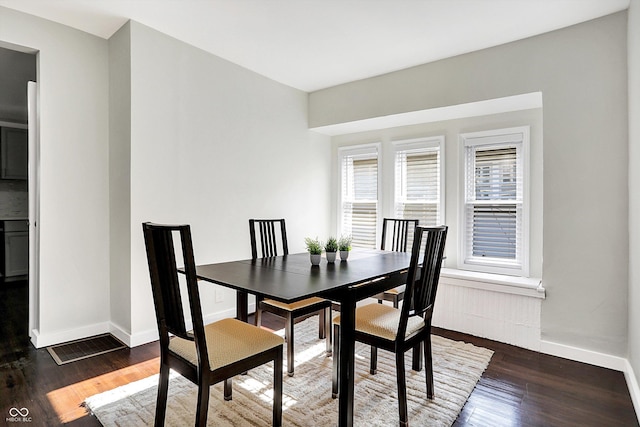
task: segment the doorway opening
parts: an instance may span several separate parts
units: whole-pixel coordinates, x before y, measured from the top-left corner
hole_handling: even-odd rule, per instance
[[[33,297],[29,281],[30,237],[29,225],[30,211],[29,128],[29,106],[28,83],[36,81],[37,57],[35,53],[29,53],[0,46],[0,253],[0,312],[4,313],[0,321],[0,333],[5,339],[5,343],[0,350],[0,361],[5,362],[17,360],[29,346],[31,325],[30,300]]]

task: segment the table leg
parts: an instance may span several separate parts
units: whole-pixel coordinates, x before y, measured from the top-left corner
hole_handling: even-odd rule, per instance
[[[246,323],[248,319],[248,293],[244,291],[236,291],[236,304],[237,314],[236,318]]]
[[[339,384],[339,416],[338,425],[341,427],[351,427],[353,423],[354,380],[354,363],[355,341],[354,337],[356,301],[352,293],[347,291],[345,297],[341,302],[340,325],[340,351],[339,360],[340,366],[339,373],[340,377]]]
[[[236,318],[246,323],[248,320],[248,293],[244,291],[236,291],[236,309],[237,313]],[[247,372],[246,371],[241,374],[246,376]]]

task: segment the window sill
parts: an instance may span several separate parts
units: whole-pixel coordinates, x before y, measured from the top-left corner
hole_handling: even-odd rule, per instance
[[[527,296],[535,298],[545,299],[546,295],[541,279],[535,278],[527,278],[496,274],[477,272],[446,268],[441,268],[441,283],[449,285],[460,286],[486,290],[496,292]]]

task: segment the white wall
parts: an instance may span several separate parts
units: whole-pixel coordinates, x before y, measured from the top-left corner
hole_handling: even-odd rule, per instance
[[[48,21],[0,7],[0,42],[16,45],[38,52],[38,77],[40,108],[41,184],[40,261],[39,330],[36,335],[37,346],[41,346],[89,335],[105,329],[109,318],[109,269],[108,118],[108,52],[105,40]]]
[[[250,257],[248,221],[249,217],[286,217],[291,251],[302,251],[304,236],[326,234],[329,228],[330,148],[328,138],[307,130],[307,94],[277,83],[134,22],[120,30],[109,42],[70,28],[0,7],[0,44],[38,52],[42,170],[41,203],[41,243],[40,326],[35,344],[40,347],[111,330],[134,346],[153,339],[157,334],[141,228],[142,221],[191,223],[197,262],[211,262]],[[235,308],[234,291],[203,285],[204,311],[208,318],[232,314]]]
[[[109,39],[109,86],[110,90],[109,113],[109,190],[110,204],[109,244],[110,254],[110,319],[112,332],[126,343],[130,342],[132,309],[131,292],[131,252],[130,248],[131,228],[130,220],[131,204],[131,166],[130,162],[131,142],[131,67],[130,26],[128,22]]]
[[[135,22],[131,22],[131,182],[130,244],[131,266],[132,344],[147,341],[156,330],[141,224],[145,221],[191,224],[196,262],[201,263],[250,258],[248,219],[252,217],[285,217],[287,222],[290,251],[302,251],[304,236],[324,235],[329,230],[330,146],[328,138],[309,131],[307,125],[307,94],[275,82]],[[216,303],[214,285],[201,285],[205,315],[234,312],[235,292],[217,287],[224,300]]]
[[[629,234],[630,238],[629,271],[630,278],[629,283],[629,362],[635,374],[635,378],[631,378],[630,382],[635,382],[636,393],[635,398],[636,410],[640,415],[640,390],[638,386],[640,379],[640,261],[640,197],[640,58],[640,0],[631,0],[629,11],[628,36],[629,70],[629,162]]]
[[[627,101],[627,14],[623,12],[561,30],[492,48],[384,75],[323,90],[310,94],[310,126],[315,127],[541,91],[543,95],[544,156],[543,161],[543,283],[548,293],[542,307],[542,339],[617,356],[627,355],[628,225],[627,143],[628,139]]]

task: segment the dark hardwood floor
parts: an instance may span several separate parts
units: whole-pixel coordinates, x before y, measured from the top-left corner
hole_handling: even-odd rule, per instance
[[[435,329],[434,333],[453,339],[466,341],[495,351],[493,358],[453,426],[639,426],[623,375],[619,372],[545,355],[500,343],[450,331]],[[7,419],[11,408],[28,408],[32,426],[52,426],[66,424],[73,426],[100,426],[99,422],[87,413],[81,403],[87,397],[157,373],[159,348],[156,342],[130,349],[125,349],[60,366],[56,365],[46,349],[34,349],[26,338],[26,287],[15,284],[2,284],[0,292],[0,332],[3,341],[0,350],[0,426]],[[280,319],[265,312],[264,325],[272,329],[280,329],[285,325]],[[24,425],[7,420],[6,425]]]
[[[450,331],[434,328],[433,333],[452,339],[463,341],[494,350],[494,354],[488,367],[465,405],[454,426],[639,426],[623,372],[616,371],[531,351],[509,345]]]

